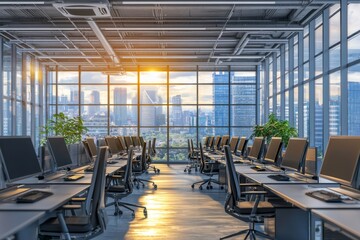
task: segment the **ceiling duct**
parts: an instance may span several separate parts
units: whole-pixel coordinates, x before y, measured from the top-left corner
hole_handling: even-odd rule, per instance
[[[53,2],[53,7],[55,7],[60,13],[66,17],[71,18],[97,18],[110,17],[109,2],[106,0],[96,0],[98,1],[92,0],[94,1],[88,0],[84,1],[80,0],[75,0],[71,1],[67,0],[66,1],[62,1],[54,3]]]

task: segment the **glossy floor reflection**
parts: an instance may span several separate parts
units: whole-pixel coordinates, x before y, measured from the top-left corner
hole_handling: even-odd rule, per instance
[[[140,176],[143,178],[149,178],[158,184],[158,190],[152,190],[151,184],[143,189],[135,190],[133,194],[123,200],[130,203],[134,203],[146,206],[148,210],[148,218],[144,218],[142,210],[138,210],[134,219],[131,217],[131,213],[127,210],[122,208],[123,212],[123,216],[113,216],[114,208],[110,206],[107,210],[109,218],[108,228],[105,233],[98,237],[97,240],[120,239],[134,239],[138,240],[155,239],[184,239],[188,240],[193,239],[218,239],[221,237],[238,231],[247,228],[247,223],[238,220],[224,213],[223,204],[225,197],[225,191],[214,185],[214,189],[200,191],[197,187],[193,191],[190,186],[193,182],[201,180],[200,174],[194,173],[188,174],[183,172],[185,165],[172,165],[157,165],[161,170],[160,175],[156,175],[151,172],[147,175]],[[243,239],[243,237],[237,237],[236,239]]]

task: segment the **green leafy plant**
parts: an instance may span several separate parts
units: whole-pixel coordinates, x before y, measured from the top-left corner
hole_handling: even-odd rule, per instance
[[[89,130],[84,126],[82,117],[74,117],[70,118],[63,113],[62,112],[53,115],[51,119],[48,120],[45,126],[43,126],[40,132],[41,135],[44,136],[41,140],[41,145],[44,145],[46,142],[46,136],[52,135],[57,136],[63,136],[65,140],[66,144],[72,144],[77,143],[81,141],[82,137]]]
[[[290,126],[289,122],[286,120],[278,120],[274,113],[270,114],[268,118],[268,122],[263,125],[256,125],[253,129],[253,133],[250,137],[261,137],[261,136],[265,137],[266,142],[269,143],[272,137],[281,137],[286,146],[288,142],[291,137],[295,137],[298,135],[297,130],[296,128]]]

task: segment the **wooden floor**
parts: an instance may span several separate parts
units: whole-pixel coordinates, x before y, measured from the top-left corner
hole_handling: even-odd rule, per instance
[[[123,200],[130,203],[134,203],[146,206],[148,210],[148,217],[145,219],[141,210],[137,210],[135,218],[132,218],[130,211],[122,208],[124,214],[120,216],[113,216],[114,210],[113,206],[107,208],[109,222],[108,227],[105,233],[96,238],[97,240],[122,239],[137,239],[141,240],[154,239],[160,240],[161,239],[171,240],[184,239],[188,240],[195,239],[218,239],[223,236],[239,231],[248,227],[247,223],[238,220],[228,215],[224,211],[223,204],[225,197],[225,191],[214,185],[214,189],[201,191],[196,187],[193,191],[190,186],[193,182],[201,180],[200,174],[196,173],[187,174],[183,172],[185,165],[174,164],[169,166],[164,164],[156,166],[162,170],[160,174],[156,175],[152,172],[142,177],[155,181],[158,186],[158,190],[154,190],[150,184],[143,189],[135,190],[134,193]],[[243,239],[243,237],[237,237],[236,239]]]

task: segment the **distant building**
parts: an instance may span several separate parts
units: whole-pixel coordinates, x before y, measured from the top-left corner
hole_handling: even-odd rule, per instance
[[[120,106],[116,106],[116,104],[123,104],[125,105],[127,102],[127,88],[115,88],[114,90],[114,94],[113,98],[115,106],[114,107],[114,121],[115,125],[120,126],[122,126],[127,125],[128,119],[127,106]]]
[[[182,100],[181,95],[176,95],[172,97],[172,99],[171,103],[174,104],[171,108],[170,118],[171,120],[170,125],[173,126],[183,126],[184,124],[184,122],[182,108],[181,103],[182,105]]]
[[[89,97],[90,97],[90,101],[89,102],[90,104],[94,104],[94,106],[89,107],[89,111],[88,112],[89,116],[93,116],[100,112],[100,105],[99,107],[100,101],[100,93],[101,92],[93,90],[95,91],[92,91]]]

